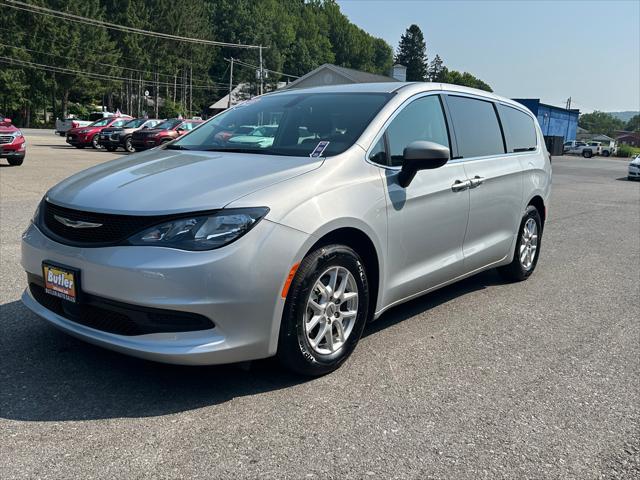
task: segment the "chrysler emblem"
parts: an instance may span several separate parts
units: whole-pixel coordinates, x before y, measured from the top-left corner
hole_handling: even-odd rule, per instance
[[[73,228],[79,229],[94,228],[100,227],[104,224],[99,223],[95,223],[82,221],[73,220],[63,217],[54,214],[54,218],[59,222],[68,227]]]

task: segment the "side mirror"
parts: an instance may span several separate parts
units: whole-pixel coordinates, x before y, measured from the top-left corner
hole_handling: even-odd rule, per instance
[[[401,187],[406,188],[412,181],[418,171],[422,170],[439,168],[447,163],[450,157],[450,152],[448,148],[438,143],[426,141],[414,141],[405,148],[403,154],[403,161],[401,170],[398,176],[398,182]]]

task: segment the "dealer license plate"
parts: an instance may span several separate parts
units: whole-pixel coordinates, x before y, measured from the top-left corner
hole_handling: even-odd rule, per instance
[[[70,302],[77,303],[78,297],[78,287],[79,271],[71,268],[53,264],[48,262],[43,262],[42,266],[45,290],[46,293]]]

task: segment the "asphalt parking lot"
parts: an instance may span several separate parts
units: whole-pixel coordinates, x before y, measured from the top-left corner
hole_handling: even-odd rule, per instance
[[[19,238],[44,192],[56,182],[77,171],[124,154],[71,148],[49,131],[27,131],[28,155],[22,167],[0,166],[0,263],[2,270],[0,310],[0,478],[34,478],[431,478],[454,479],[512,478],[638,479],[640,473],[640,183],[626,181],[627,160],[568,157],[554,158],[554,190],[538,268],[527,282],[506,285],[492,270],[389,311],[367,329],[354,355],[340,370],[320,379],[306,380],[284,373],[267,360],[249,367],[173,367],[130,358],[83,343],[53,329],[24,308],[18,300],[26,281],[19,263]]]

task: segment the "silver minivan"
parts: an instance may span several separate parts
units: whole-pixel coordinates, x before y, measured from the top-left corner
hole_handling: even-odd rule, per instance
[[[490,93],[452,85],[421,83],[381,83],[287,90],[260,96],[225,111],[174,142],[149,151],[101,164],[68,178],[47,192],[22,238],[22,261],[29,283],[22,299],[28,308],[65,332],[106,348],[152,360],[180,364],[220,364],[277,356],[284,366],[307,375],[322,375],[340,366],[354,350],[365,325],[391,307],[494,266],[508,279],[519,281],[531,275],[538,261],[551,184],[551,163],[536,118],[521,105]],[[264,139],[246,137],[247,125],[257,132],[268,132]]]

